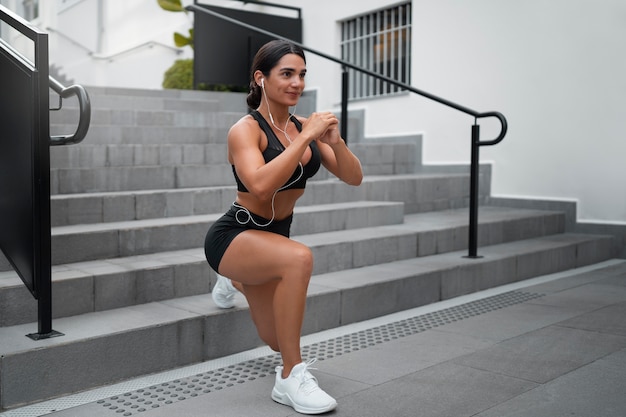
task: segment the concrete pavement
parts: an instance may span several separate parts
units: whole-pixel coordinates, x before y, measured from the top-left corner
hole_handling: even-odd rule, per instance
[[[339,404],[332,416],[393,417],[509,417],[624,417],[626,413],[626,260],[615,260],[588,267],[533,279],[304,337],[303,348],[305,359],[318,358],[314,372],[322,388],[337,398]],[[161,417],[240,416],[278,417],[299,415],[290,408],[273,402],[270,397],[274,377],[273,368],[280,363],[278,356],[265,347],[205,363],[7,412],[0,416],[106,417],[121,416]]]

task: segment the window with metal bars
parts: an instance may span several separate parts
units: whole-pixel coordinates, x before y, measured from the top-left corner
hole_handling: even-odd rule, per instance
[[[360,67],[406,84],[410,84],[411,28],[411,3],[407,2],[396,6],[366,14],[341,22],[341,30],[342,34],[341,47],[342,59]],[[350,77],[349,90],[349,99],[356,99],[385,96],[402,91],[399,87],[349,68]]]

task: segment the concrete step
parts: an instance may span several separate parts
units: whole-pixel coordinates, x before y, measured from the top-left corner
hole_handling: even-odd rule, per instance
[[[202,247],[206,231],[224,211],[202,215],[148,219],[142,220],[62,226],[52,228],[52,265],[93,261],[101,259],[110,259]],[[403,204],[399,202],[381,202],[364,201],[360,202],[321,204],[296,208],[292,228],[293,234],[306,234],[324,232],[332,230],[359,228],[401,223],[403,214]],[[10,270],[9,265],[0,265],[0,271]]]
[[[51,169],[73,169],[103,167],[189,165],[201,164],[224,164],[227,159],[227,147],[224,136],[224,143],[211,143],[123,144],[119,143],[95,144],[85,142],[72,146],[60,146],[51,148]],[[351,144],[351,149],[359,158],[371,175],[405,174],[414,172],[415,157],[415,144],[395,144],[387,145],[378,143],[358,144]]]
[[[186,110],[193,111],[199,109],[206,111],[246,112],[246,93],[241,93],[189,90],[159,89],[140,89],[108,87],[84,86],[90,99],[92,109],[139,110]],[[78,108],[78,103],[75,97],[62,100],[61,110],[73,110]],[[51,94],[51,107],[57,107],[58,99],[57,94]],[[60,113],[56,111],[51,114]]]
[[[137,166],[104,167],[69,169],[51,169],[51,194],[66,194],[92,192],[107,192],[158,189],[203,187],[228,184],[233,182],[233,176],[231,166],[227,164],[210,164],[206,165]]]
[[[67,226],[52,229],[52,265],[141,255],[176,250],[180,250],[203,246],[206,231],[222,213],[121,222]],[[402,203],[384,202],[353,202],[349,204],[340,204],[318,205],[313,208],[294,210],[294,218],[293,233],[316,233],[348,227],[355,228],[402,222]]]
[[[304,207],[297,210],[293,225],[294,239],[311,247],[315,259],[314,274],[322,274],[460,250],[468,247],[467,210],[454,210],[403,216],[401,203],[354,203]],[[207,293],[215,281],[215,275],[208,266],[204,256],[203,240],[208,224],[199,228],[200,237],[190,249],[164,251],[140,255],[127,255],[109,259],[103,256],[90,261],[68,262],[53,267],[53,317],[64,317],[149,302]],[[485,207],[480,217],[479,244],[484,246],[564,232],[564,219],[562,213],[554,212]],[[0,327],[36,320],[36,303],[14,272],[0,273]]]
[[[102,193],[62,194],[51,196],[51,221],[53,227],[72,225],[129,221],[173,217],[191,216],[205,214],[225,212],[232,203],[236,192],[235,186],[217,186],[213,187],[146,190],[110,192]]]
[[[51,220],[53,226],[139,220],[169,217],[189,216],[214,213],[224,213],[235,199],[236,191],[232,178],[232,174],[229,170],[229,185],[150,190],[145,188],[135,191],[101,192],[53,195],[51,201]],[[390,176],[365,176],[361,187],[351,187],[335,179],[311,180],[307,185],[307,191],[299,201],[297,206],[338,203],[354,201],[396,201],[405,203],[405,213],[411,213],[465,207],[468,203],[469,178],[466,174],[452,175],[407,174]],[[483,198],[488,194],[488,187],[480,191]]]
[[[90,126],[147,126],[180,127],[209,127],[215,125],[222,125],[232,117],[240,117],[246,113],[241,111],[233,112],[220,111],[219,101],[179,101],[172,102],[176,104],[176,108],[164,104],[162,109],[138,107],[128,109],[117,107],[94,107],[91,113]],[[53,129],[61,129],[73,126],[78,122],[78,112],[74,112],[66,111],[52,112],[50,116]]]
[[[69,169],[103,167],[154,166],[172,166],[187,165],[218,164],[226,162],[227,148],[226,144],[183,144],[127,145],[123,144],[111,145],[94,145],[85,143],[74,146],[51,147],[51,169]]]
[[[198,295],[64,318],[56,320],[53,327],[65,336],[35,342],[24,336],[36,330],[36,324],[32,323],[0,328],[1,407],[5,409],[96,387],[134,377],[183,366],[249,349],[260,344],[243,299],[237,297],[237,308],[229,310],[218,310],[206,295]],[[464,252],[452,252],[314,275],[310,287],[303,333],[307,334],[434,302],[512,282],[604,261],[613,257],[612,238],[604,236],[558,234],[481,248],[482,259],[464,258]]]
[[[131,140],[97,145],[85,143],[73,146],[51,148],[51,194],[58,194],[126,191],[152,189],[183,188],[233,184],[232,170],[227,160],[227,151],[224,134],[220,143],[214,143],[198,136],[199,142],[181,143],[168,140],[151,140],[143,144],[137,144]],[[353,144],[350,149],[360,158],[365,176],[396,175],[408,175],[416,172],[416,163],[415,144],[392,144],[388,145],[373,143],[369,144]],[[313,179],[320,180],[327,179],[332,176],[322,168]],[[166,129],[156,128],[161,136]],[[147,129],[137,129],[144,135]],[[121,127],[114,127],[115,131]]]
[[[246,113],[245,94],[178,90],[142,90],[115,88],[86,87],[90,98],[92,111],[90,127],[83,143],[107,145],[114,144],[142,144],[146,145],[188,143],[225,143],[226,134],[231,125]],[[69,134],[75,131],[79,119],[77,99],[73,97],[63,100],[60,110],[50,112],[51,128],[51,135]],[[58,98],[53,96],[51,100],[51,107],[57,106]]]
[[[225,143],[228,131],[231,125],[244,114],[237,113],[223,119],[232,121],[229,123],[220,123],[214,126],[198,127],[180,126],[182,127],[152,125],[144,126],[120,125],[91,125],[82,143],[106,145],[113,144],[139,144],[143,145],[164,144],[194,144],[217,143]],[[76,129],[76,123],[67,125],[51,125],[51,135],[72,134]]]

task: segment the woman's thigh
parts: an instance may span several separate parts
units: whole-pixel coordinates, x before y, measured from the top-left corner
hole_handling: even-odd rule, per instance
[[[245,285],[261,285],[284,276],[295,271],[299,274],[311,276],[313,259],[310,249],[304,245],[279,234],[256,230],[246,230],[235,237],[223,255],[219,267],[220,274]]]

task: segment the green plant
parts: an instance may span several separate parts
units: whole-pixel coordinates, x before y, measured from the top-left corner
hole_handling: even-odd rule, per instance
[[[175,61],[173,65],[164,73],[164,77],[162,85],[164,89],[193,89],[193,59],[181,59]]]
[[[181,0],[157,0],[158,5],[164,10],[172,12],[182,12],[187,13],[187,11],[182,5]],[[188,30],[190,36],[186,36],[176,31],[173,36],[175,45],[178,47],[190,46],[193,50],[193,27]]]

